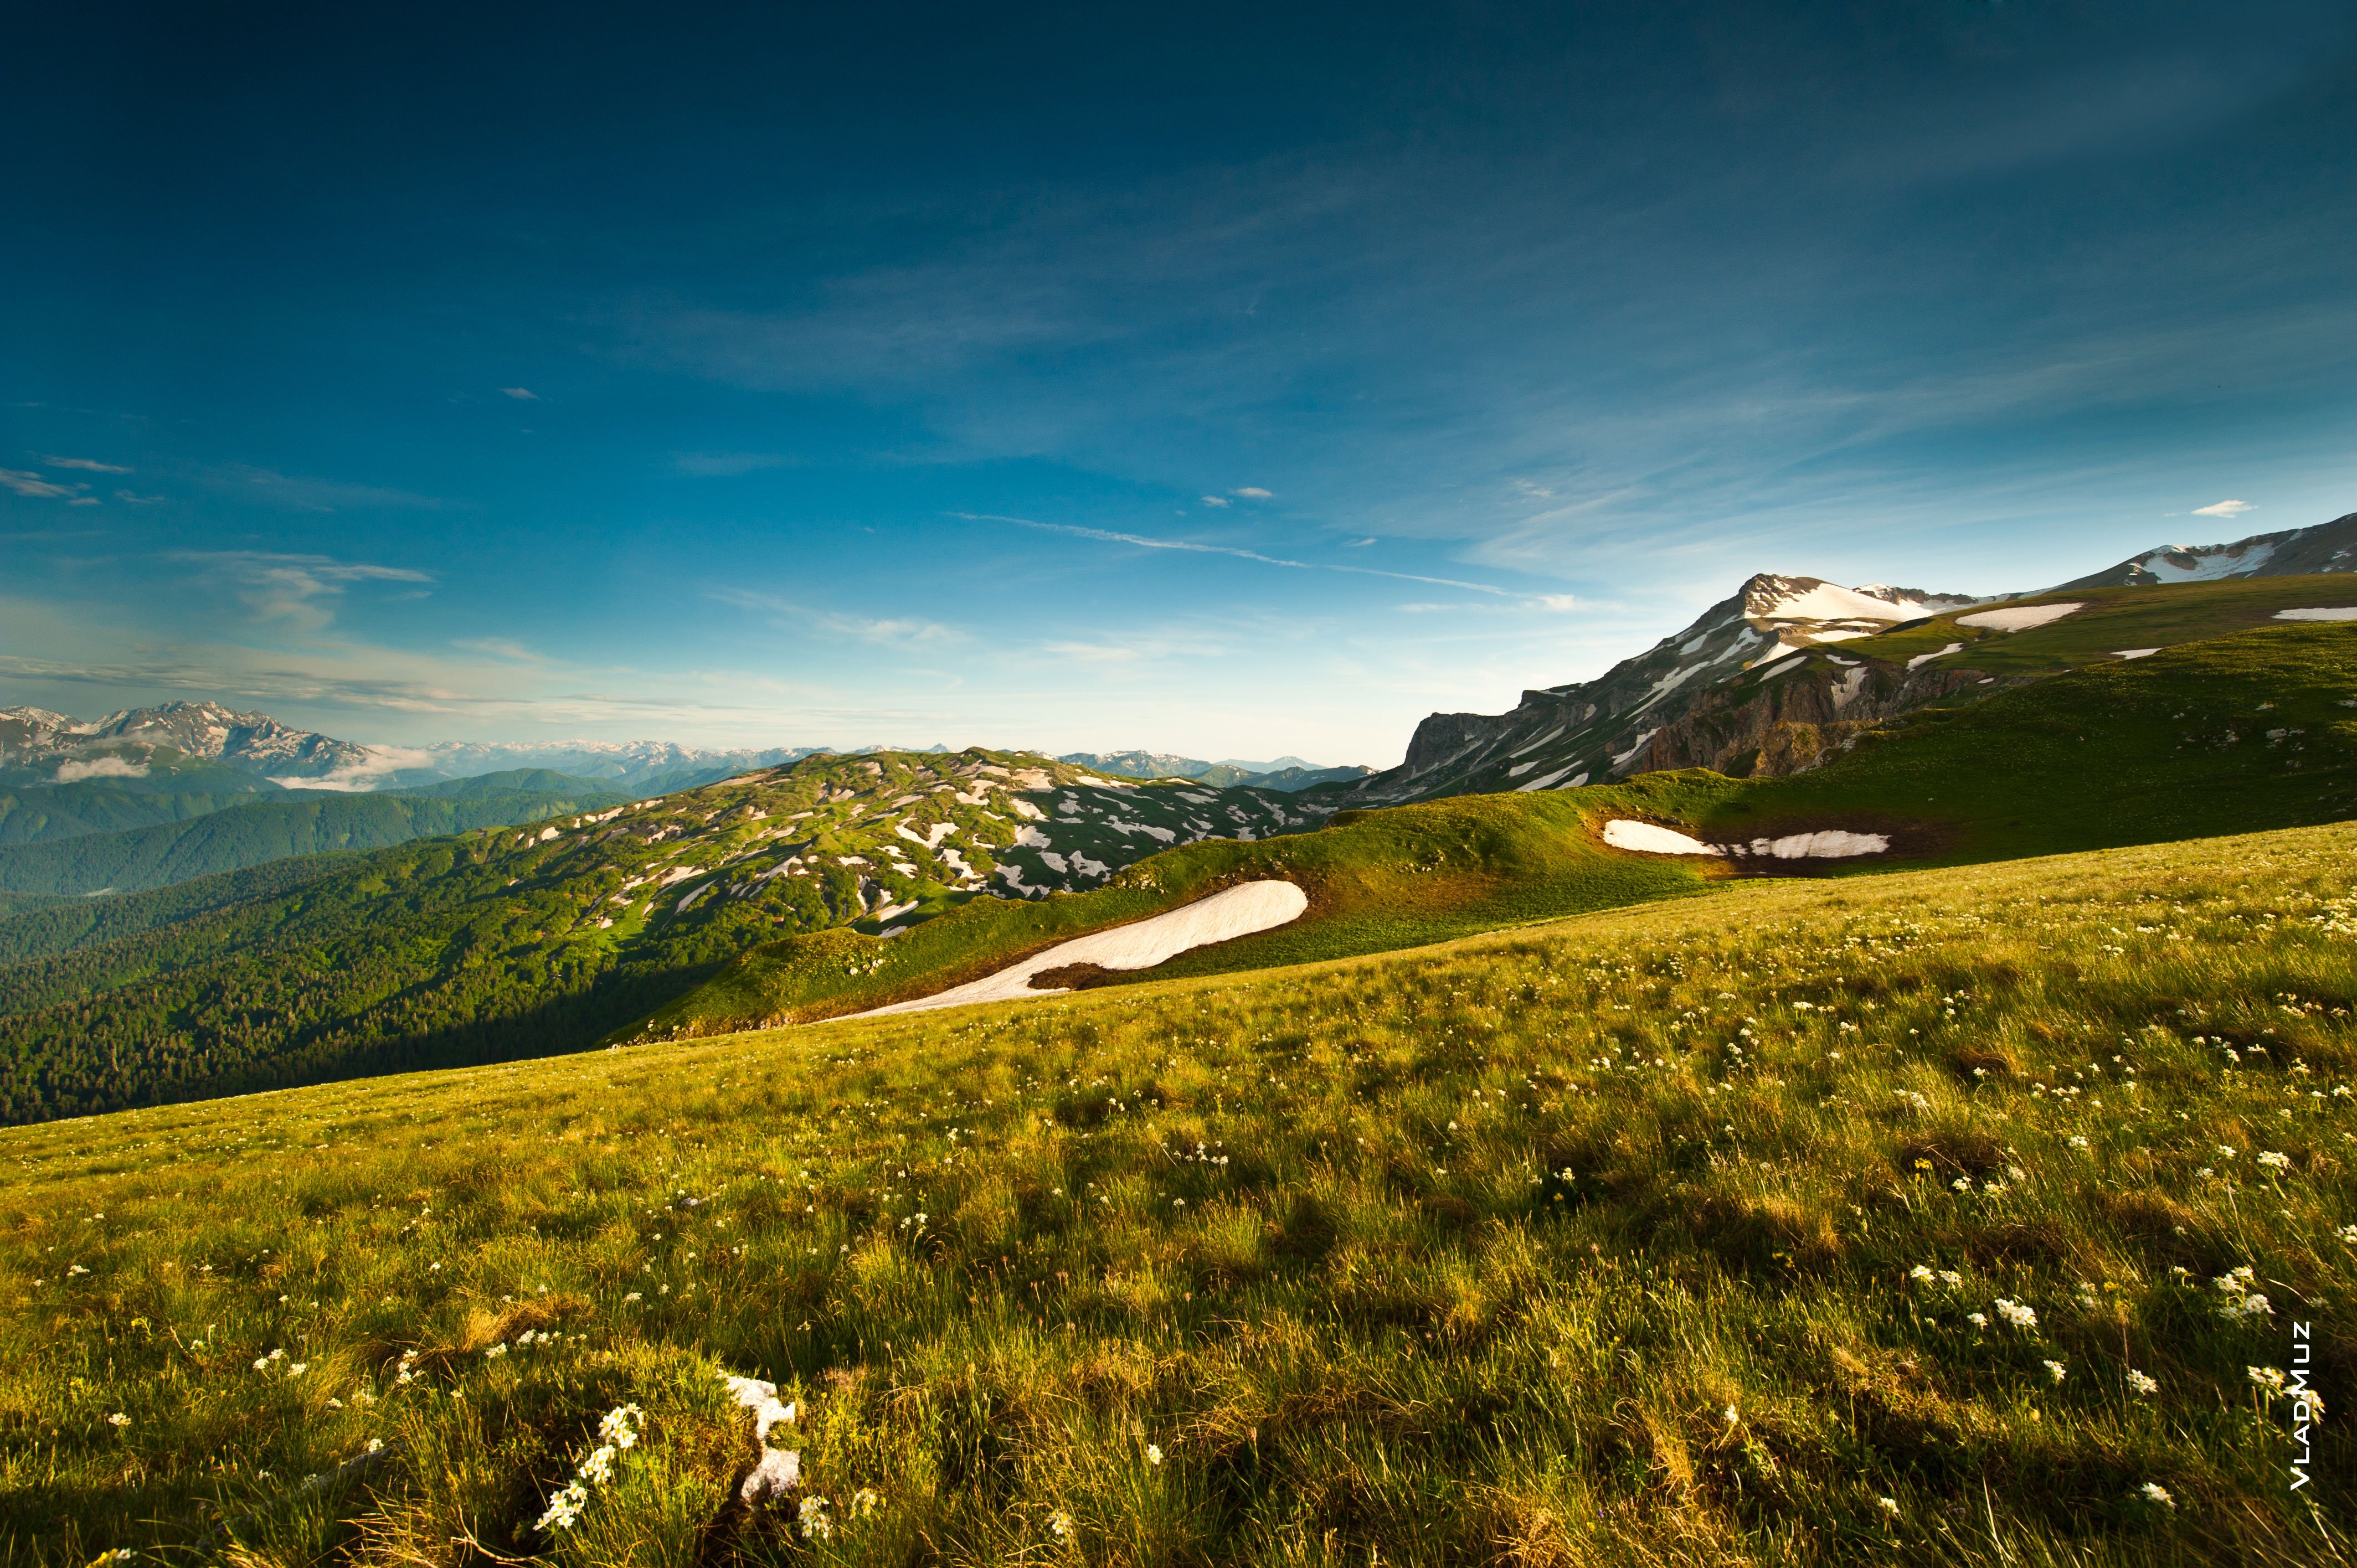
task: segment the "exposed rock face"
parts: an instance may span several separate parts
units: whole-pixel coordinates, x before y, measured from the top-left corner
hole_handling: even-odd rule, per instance
[[[1641,772],[1699,767],[1738,777],[1779,776],[1805,771],[1839,754],[1850,736],[1872,725],[1966,693],[1981,696],[2018,682],[1992,678],[1972,669],[1929,669],[1910,672],[1889,666],[1860,662],[1853,671],[1804,672],[1742,693],[1721,686],[1698,693],[1684,715],[1657,731],[1624,772]]]
[[[1902,622],[1980,602],[1966,596],[1929,594],[1876,584],[1854,590],[1813,578],[1760,574],[1681,632],[1591,682],[1527,692],[1507,714],[1434,714],[1418,725],[1401,767],[1366,779],[1347,795],[1348,803],[1373,805],[1458,793],[1567,787],[1663,767],[1727,765],[1751,752],[1750,771],[1792,771],[1824,753],[1857,725],[1937,699],[1919,693],[1980,672],[1944,671],[1913,682],[1877,670],[1866,679],[1800,654],[1873,634]],[[1789,659],[1796,662],[1781,677],[1770,673]]]

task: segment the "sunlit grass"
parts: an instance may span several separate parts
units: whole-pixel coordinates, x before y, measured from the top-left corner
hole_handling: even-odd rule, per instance
[[[1764,884],[1382,958],[172,1107],[8,1131],[0,1247],[0,1551],[21,1561],[83,1564],[105,1549],[228,1544],[240,1561],[1047,1563],[2341,1563],[2352,1455],[2335,1383],[2306,1489],[2290,1491],[2292,1323],[2310,1322],[2319,1366],[2352,1365],[2357,829],[2335,827],[1839,883]],[[756,1442],[720,1371],[768,1378],[799,1411],[770,1440],[800,1453],[803,1489],[760,1511],[734,1500]],[[568,1533],[532,1528],[625,1403],[646,1420]]]

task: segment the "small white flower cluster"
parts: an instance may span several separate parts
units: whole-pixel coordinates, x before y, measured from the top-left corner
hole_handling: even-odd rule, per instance
[[[2062,1383],[2067,1376],[2067,1368],[2064,1363],[2051,1359],[2042,1361],[2052,1382],[2057,1385]]]
[[[2291,1162],[2288,1156],[2279,1152],[2266,1150],[2256,1156],[2258,1164],[2264,1167],[2280,1171],[2288,1169]]]
[[[1952,1288],[1961,1287],[1963,1281],[1962,1275],[1954,1271],[1934,1271],[1924,1265],[1917,1264],[1910,1270],[1909,1278],[1921,1283],[1928,1283],[1935,1280]]]
[[[415,1380],[417,1376],[414,1364],[418,1355],[414,1348],[403,1352],[396,1371],[395,1383],[404,1385]]]
[[[1996,1312],[2003,1320],[2013,1326],[2033,1332],[2038,1327],[2038,1316],[2034,1309],[2012,1300],[1999,1297],[1994,1304]]]
[[[2157,1380],[2140,1370],[2132,1368],[2128,1370],[2126,1380],[2131,1390],[2138,1398],[2148,1398],[2158,1391],[2159,1386]]]
[[[2273,1315],[2267,1297],[2254,1291],[2255,1271],[2250,1265],[2243,1265],[2212,1282],[2223,1298],[2218,1310],[2220,1316],[2230,1321],[2239,1322]]]
[[[551,1497],[546,1509],[533,1528],[544,1532],[575,1528],[590,1498],[590,1487],[608,1486],[614,1480],[620,1454],[636,1445],[644,1417],[641,1408],[633,1403],[619,1406],[601,1418],[599,1428],[600,1444],[576,1467],[575,1478]]]
[[[280,1363],[287,1362],[286,1352],[282,1348],[274,1348],[270,1353],[256,1359],[252,1365],[256,1372],[268,1372]],[[285,1376],[289,1379],[301,1378],[307,1370],[307,1362],[292,1362],[285,1365]]]
[[[805,1539],[830,1540],[834,1528],[827,1513],[828,1503],[824,1497],[813,1494],[804,1498],[799,1506],[798,1518],[801,1530]]]
[[[2172,1495],[2165,1488],[2155,1483],[2147,1482],[2140,1487],[2137,1495],[2146,1500],[2159,1506],[2174,1509],[2175,1505]]]

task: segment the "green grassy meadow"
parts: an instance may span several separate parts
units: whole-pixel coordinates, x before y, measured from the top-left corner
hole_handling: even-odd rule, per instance
[[[12,1562],[310,1563],[2321,1564],[2349,1562],[2352,1459],[2340,1370],[2357,1361],[2356,826],[2332,826],[1860,877],[1759,881],[1382,956],[127,1112],[0,1132],[0,1551]],[[800,1457],[801,1487],[759,1509],[736,1499],[757,1443],[721,1372],[770,1379],[799,1418],[770,1437]],[[2330,1414],[2309,1426],[2311,1484],[2293,1491],[2295,1324],[2307,1324]],[[534,1527],[585,1467],[573,1528]],[[600,1421],[630,1405],[633,1444],[600,1444]]]

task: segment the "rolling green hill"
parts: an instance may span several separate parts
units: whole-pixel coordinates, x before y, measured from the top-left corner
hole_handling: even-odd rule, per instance
[[[1391,950],[1585,910],[1698,892],[1727,875],[1860,873],[2335,821],[2357,812],[2357,626],[2287,624],[2255,628],[2131,660],[2113,660],[1866,731],[1831,765],[1792,777],[1738,779],[1692,768],[1603,787],[1447,800],[1340,817],[1318,832],[1314,801],[1267,792],[1104,779],[1019,755],[823,757],[673,797],[515,830],[428,841],[291,873],[283,889],[216,900],[197,882],[189,913],[152,920],[134,909],[116,926],[54,908],[1,921],[0,1023],[0,1112],[13,1121],[349,1075],[546,1054],[614,1038],[689,1036],[851,1012],[943,989],[1063,940],[1174,907],[1241,881],[1283,877],[1309,893],[1310,910],[1293,924],[1178,956],[1153,971],[1085,977],[1103,984],[1221,972]],[[1889,835],[1890,854],[1857,864],[1630,854],[1599,841],[1612,818],[1650,820],[1730,844],[1828,828]]]
[[[384,846],[486,827],[511,825],[570,812],[600,811],[626,801],[596,789],[483,787],[485,780],[464,780],[467,789],[347,794],[302,791],[259,798],[184,821],[114,833],[92,833],[33,844],[0,846],[0,891],[80,895],[140,891],[296,856]],[[541,777],[567,786],[576,782],[552,774]]]
[[[1102,984],[1220,972],[1410,946],[1479,929],[1697,889],[1709,878],[1739,874],[1863,874],[1898,864],[1953,864],[2341,820],[2357,815],[2357,626],[2288,624],[2243,631],[2130,660],[2112,660],[1958,707],[1925,710],[1859,736],[1853,748],[1820,770],[1740,781],[1699,769],[1641,776],[1624,784],[1524,794],[1455,797],[1379,811],[1345,813],[1316,834],[1264,844],[1206,844],[1166,853],[1135,865],[1113,886],[1046,910],[976,905],[882,944],[848,930],[797,936],[755,950],[624,1038],[684,1036],[833,1015],[925,995],[989,972],[1054,942],[1184,904],[1233,883],[1272,876],[1297,882],[1310,894],[1310,909],[1293,924],[1178,956],[1155,969],[1095,976]],[[1712,843],[1741,843],[1826,829],[1888,835],[1891,854],[1852,863],[1639,855],[1605,847],[1602,824],[1620,817],[1677,826]]]
[[[499,1059],[581,1048],[678,996],[746,949],[786,932],[854,924],[876,932],[998,892],[1037,897],[1101,884],[1149,849],[1213,835],[1297,832],[1323,819],[1282,793],[1109,780],[1033,757],[977,751],[954,755],[822,756],[662,799],[361,854],[298,858],[149,893],[0,918],[0,1118],[14,1121],[398,1069]]]

